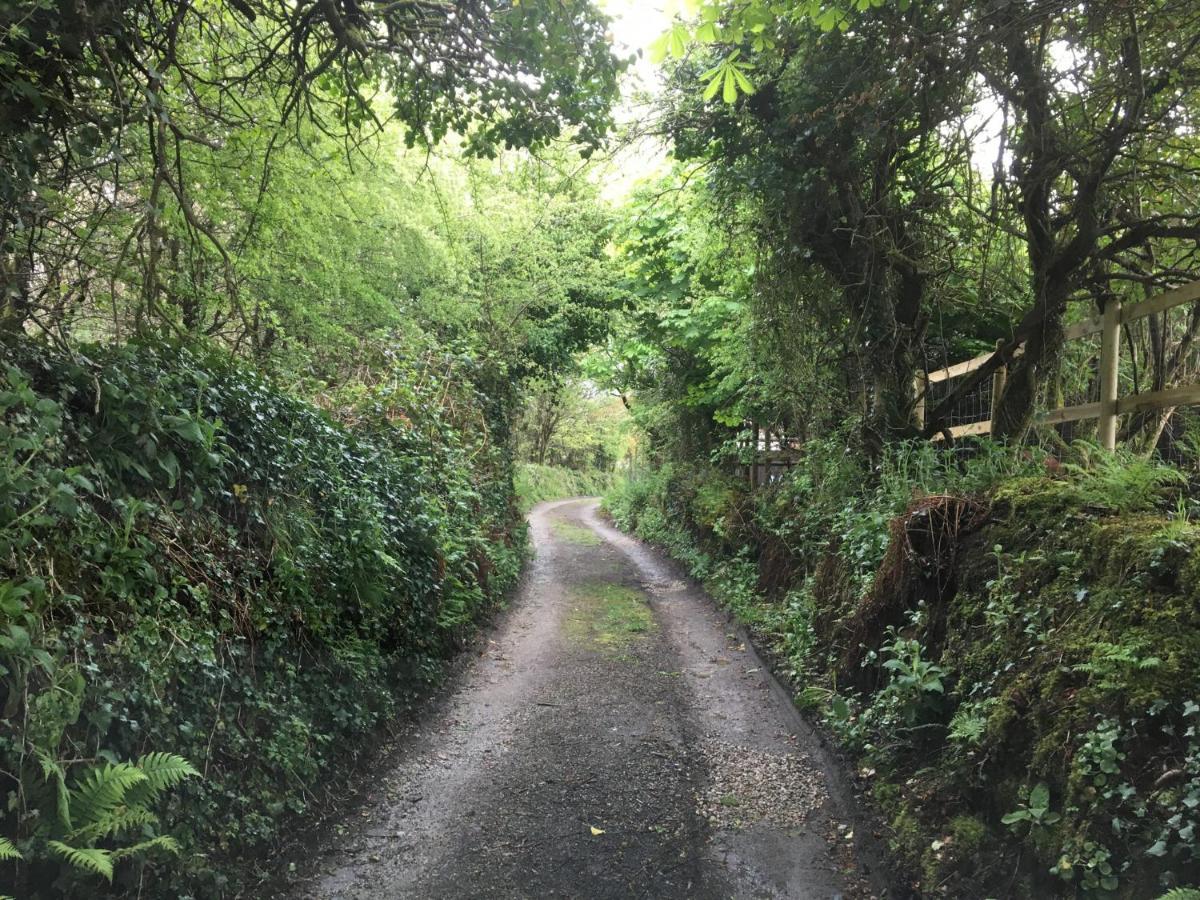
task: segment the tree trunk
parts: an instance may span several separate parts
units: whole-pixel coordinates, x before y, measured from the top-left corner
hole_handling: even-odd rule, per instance
[[[1015,359],[1009,370],[1003,392],[996,402],[991,434],[999,440],[1016,440],[1021,438],[1031,425],[1037,402],[1037,391],[1041,382],[1040,375],[1053,367],[1058,360],[1064,343],[1063,319],[1070,290],[1065,282],[1046,283],[1040,290],[1035,309],[1040,320],[1025,341],[1023,354]]]
[[[912,416],[916,403],[914,380],[918,347],[922,339],[921,301],[924,293],[924,277],[914,270],[902,272],[889,271],[878,282],[845,289],[852,308],[860,309],[868,326],[865,335],[866,367],[874,393],[868,406],[864,430],[867,449],[876,456],[887,442],[916,434]]]

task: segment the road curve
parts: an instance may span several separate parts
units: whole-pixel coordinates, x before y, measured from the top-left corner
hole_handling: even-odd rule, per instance
[[[485,647],[408,737],[376,779],[369,800],[320,848],[290,895],[325,900],[389,900],[393,898],[859,898],[882,896],[870,841],[854,832],[853,801],[824,752],[737,627],[660,554],[600,521],[594,499],[542,503],[529,517],[536,554],[520,594],[490,632]]]

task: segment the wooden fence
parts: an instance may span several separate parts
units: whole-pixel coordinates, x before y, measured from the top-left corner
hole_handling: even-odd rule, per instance
[[[1099,400],[1092,402],[1053,409],[1038,416],[1038,424],[1051,425],[1087,419],[1099,419],[1098,442],[1107,449],[1115,449],[1119,416],[1130,413],[1200,404],[1200,384],[1191,384],[1123,397],[1119,395],[1120,332],[1123,325],[1200,299],[1200,281],[1195,281],[1136,304],[1125,306],[1115,300],[1108,301],[1103,314],[1068,326],[1065,330],[1065,341],[1072,341],[1099,333],[1101,337],[1099,368]],[[924,426],[926,396],[929,392],[929,385],[966,375],[980,368],[996,354],[991,352],[918,377],[915,386],[918,399],[916,415],[919,425]],[[1007,370],[1002,366],[993,375],[990,413],[986,420],[950,426],[947,430],[952,437],[990,434],[997,400],[1003,391]]]
[[[1043,425],[1054,425],[1088,419],[1099,419],[1098,442],[1108,450],[1115,449],[1119,416],[1126,414],[1200,404],[1200,382],[1121,397],[1119,393],[1120,338],[1122,325],[1200,300],[1200,281],[1194,281],[1141,302],[1126,306],[1111,299],[1102,314],[1070,325],[1064,331],[1065,341],[1074,341],[1099,333],[1101,341],[1098,373],[1099,399],[1092,402],[1056,408],[1040,414],[1036,420]],[[800,441],[747,422],[752,435],[747,445],[753,449],[753,462],[738,468],[754,488],[775,481],[798,461]],[[982,367],[996,355],[994,351],[915,377],[915,391],[918,399],[915,414],[919,427],[925,424],[926,401],[931,385],[968,375]],[[940,441],[947,431],[951,437],[991,434],[996,401],[1002,395],[1007,371],[1002,365],[992,375],[990,408],[986,419],[953,425],[931,439]],[[1019,346],[1013,356],[1022,353]]]
[[[799,460],[799,439],[773,432],[754,423],[747,423],[752,434],[748,446],[753,450],[753,461],[739,467],[739,472],[747,478],[752,488],[761,486],[777,481]]]

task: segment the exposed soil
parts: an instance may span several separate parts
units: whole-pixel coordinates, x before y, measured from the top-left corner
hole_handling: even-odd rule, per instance
[[[404,740],[351,821],[333,830],[300,871],[289,895],[295,898],[693,898],[862,898],[887,896],[872,840],[857,824],[852,791],[739,629],[701,592],[657,553],[598,520],[594,499],[541,504],[530,516],[536,559],[513,608],[497,622],[483,650]]]

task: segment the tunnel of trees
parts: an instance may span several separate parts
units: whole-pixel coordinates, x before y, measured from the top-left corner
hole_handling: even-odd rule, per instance
[[[644,61],[615,43],[604,9],[584,0],[17,0],[0,9],[0,568],[0,895],[254,897],[295,828],[338,793],[372,735],[413,710],[484,616],[506,601],[528,554],[523,512],[540,499],[599,493],[616,524],[669,550],[754,632],[805,708],[857,760],[905,889],[926,896],[1194,897],[1200,881],[1200,425],[1190,390],[1200,374],[1200,6],[1193,0],[852,0],[697,0],[645,49],[660,79],[636,97],[627,80]],[[615,191],[616,171],[645,167],[633,189]]]

